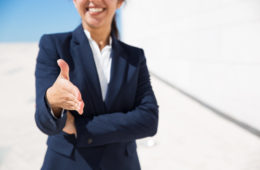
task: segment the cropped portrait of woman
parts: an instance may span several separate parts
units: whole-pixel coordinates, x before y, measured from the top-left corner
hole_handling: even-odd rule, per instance
[[[140,48],[128,45],[118,39],[118,31],[116,27],[115,13],[125,1],[123,0],[72,0],[81,18],[81,22],[79,26],[70,32],[50,34],[44,34],[40,39],[35,71],[36,89],[36,103],[35,120],[38,127],[42,132],[48,135],[47,145],[47,149],[41,170],[137,170],[141,169],[137,153],[136,139],[139,139],[155,135],[157,131],[158,123],[158,105],[151,84],[144,51]]]

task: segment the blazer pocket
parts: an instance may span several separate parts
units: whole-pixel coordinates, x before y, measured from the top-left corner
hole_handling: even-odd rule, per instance
[[[131,156],[135,154],[136,152],[137,146],[135,141],[132,141],[126,144],[126,152],[125,152],[127,156]]]
[[[68,134],[62,131],[59,134],[51,136],[48,137],[47,143],[48,147],[57,152],[66,156],[71,156],[72,153],[75,147],[76,139],[75,140],[75,135]]]

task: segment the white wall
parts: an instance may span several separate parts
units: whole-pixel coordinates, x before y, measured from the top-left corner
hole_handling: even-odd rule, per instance
[[[153,72],[189,93],[212,106],[230,115],[235,118],[260,129],[260,40],[260,0],[254,0],[165,0],[161,1],[149,0],[128,0],[126,5],[122,10],[122,30],[123,40],[130,44],[144,48],[148,61],[149,69]]]

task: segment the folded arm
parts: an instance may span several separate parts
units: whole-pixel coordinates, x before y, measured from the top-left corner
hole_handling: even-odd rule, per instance
[[[157,131],[158,123],[158,107],[156,99],[150,82],[150,78],[146,63],[146,60],[143,54],[143,59],[140,64],[141,64],[139,72],[138,85],[135,100],[135,109],[132,110],[126,113],[120,112],[113,113],[96,116],[92,119],[87,120],[85,126],[80,129],[81,133],[78,138],[80,144],[87,146],[92,146],[118,142],[124,142],[146,137],[155,135]],[[91,139],[92,143],[87,143]]]
[[[45,97],[47,89],[54,83],[60,72],[59,67],[57,67],[57,62],[58,56],[53,43],[50,36],[44,35],[41,39],[39,45],[39,51],[36,63],[35,73],[36,93],[36,105],[35,120],[37,125],[40,130],[46,134],[51,135],[57,134],[58,133],[64,128],[66,121],[67,117],[66,110],[64,111],[62,116],[59,118],[55,118],[52,114]]]

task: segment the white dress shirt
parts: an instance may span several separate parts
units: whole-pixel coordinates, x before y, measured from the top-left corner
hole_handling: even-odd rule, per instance
[[[97,43],[92,39],[90,34],[89,31],[85,30],[83,31],[88,39],[93,55],[94,60],[95,62],[98,75],[101,88],[103,102],[105,99],[107,91],[108,84],[110,80],[110,76],[111,64],[112,59],[110,55],[111,53],[112,42],[112,38],[110,36],[109,39],[109,44],[104,47],[100,52],[100,50]],[[54,118],[57,119],[57,118],[54,114],[47,100],[46,100],[48,105],[51,110],[51,113]],[[64,108],[62,111],[61,117],[63,117],[64,113]]]
[[[112,39],[113,38],[109,37],[109,44],[104,47],[100,52],[100,50],[97,43],[92,39],[90,33],[86,30],[84,30],[85,33],[89,41],[90,46],[92,50],[93,55],[97,70],[100,84],[102,93],[103,100],[104,102],[107,91],[108,84],[110,80],[110,76],[111,64],[112,59],[110,55],[111,53]]]

